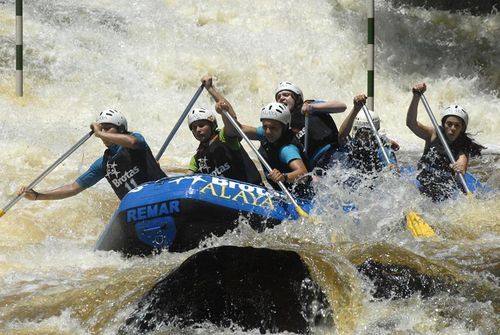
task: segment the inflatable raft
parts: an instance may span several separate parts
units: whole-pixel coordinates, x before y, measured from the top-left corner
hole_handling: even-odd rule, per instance
[[[491,191],[491,189],[481,183],[475,176],[468,172],[464,173],[464,179],[468,188],[470,192],[474,193],[479,192],[483,193]],[[400,173],[402,178],[410,181],[415,184],[415,186],[419,189],[421,186],[420,182],[416,178],[418,172],[416,168],[412,166],[405,166],[400,168]],[[459,193],[457,191],[457,196]]]
[[[98,240],[95,249],[97,250],[122,252],[126,255],[147,255],[163,250],[174,252],[181,252],[197,248],[200,242],[210,236],[220,236],[236,227],[241,218],[248,220],[251,227],[259,232],[279,224],[286,219],[296,220],[299,216],[294,207],[282,193],[259,186],[225,178],[201,174],[165,178],[158,181],[144,184],[130,191],[122,200],[118,208]],[[471,191],[477,191],[485,188],[471,175],[466,173],[466,181]],[[297,202],[304,211],[309,213],[312,207],[310,201],[298,198]],[[414,182],[415,169],[407,168],[402,174]],[[355,204],[347,204],[343,206],[344,213],[358,209]]]
[[[201,174],[167,178],[144,184],[130,191],[122,200],[112,218],[97,241],[96,250],[117,251],[129,255],[147,255],[164,249],[174,252],[186,251],[197,247],[201,241],[212,235],[220,236],[237,226],[239,217],[247,219],[252,228],[261,231],[268,227],[272,227],[287,219],[298,219],[298,214],[295,209],[280,192],[271,191],[266,188],[225,178]],[[310,202],[298,199],[299,206],[307,213],[311,210]]]

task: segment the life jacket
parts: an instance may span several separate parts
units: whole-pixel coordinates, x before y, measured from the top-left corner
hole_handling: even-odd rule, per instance
[[[368,136],[364,140],[357,137],[349,137],[349,141],[338,149],[331,157],[328,167],[339,166],[346,169],[354,169],[342,184],[347,187],[354,190],[361,186],[367,187],[372,190],[376,185],[375,181],[378,177],[378,173],[388,164],[382,152],[383,149],[389,158],[390,163],[397,164],[397,160],[394,151],[390,148],[390,144],[381,138],[383,148],[379,147],[378,142],[373,134],[368,129],[364,136]]]
[[[458,184],[454,177],[453,171],[449,166],[450,162],[448,158],[444,147],[437,136],[424,150],[424,152],[418,163],[417,168],[422,171],[416,176],[420,184],[420,191],[424,194],[430,197],[435,201],[441,201],[446,199],[453,195],[457,189],[461,189],[461,185]],[[455,145],[457,143],[452,143],[448,145],[454,158],[457,159],[463,150]],[[443,131],[442,127],[439,128]]]
[[[138,150],[122,147],[112,158],[108,149],[104,152],[103,163],[103,168],[106,173],[105,177],[118,197],[121,200],[129,191],[143,183],[160,179],[167,176],[161,169],[158,163],[154,157],[149,147],[145,150]]]
[[[348,144],[349,150],[349,160],[351,167],[354,167],[363,173],[380,172],[387,164],[382,151],[384,149],[386,153],[391,161],[397,162],[396,157],[389,145],[382,140],[384,147],[380,149],[374,135],[369,135],[371,136],[369,140],[365,142],[362,140],[355,138],[351,139]]]
[[[292,171],[287,163],[280,162],[279,153],[284,146],[291,144],[295,145],[299,150],[301,158],[306,166],[307,168],[307,160],[303,150],[303,146],[290,128],[278,141],[271,143],[265,139],[261,141],[261,145],[258,151],[269,165],[272,169],[276,169],[283,173],[288,173]],[[306,176],[297,183],[293,184],[284,182],[285,187],[291,192],[303,198],[310,198],[312,195],[312,190],[310,184],[312,180],[311,176]],[[267,180],[272,187],[277,190],[281,190],[278,184],[266,176]]]
[[[324,154],[327,150],[336,150],[339,148],[338,135],[338,129],[332,117],[328,114],[309,115],[308,140],[308,146],[307,150],[309,161],[308,161],[311,169],[315,167],[317,161],[321,159],[320,151]],[[296,131],[296,137],[299,139],[303,146],[305,145],[305,136],[306,132],[305,125],[305,117],[300,113],[300,118],[296,117],[292,117],[292,124],[291,128]]]
[[[245,149],[242,147],[238,150],[231,149],[228,144],[220,141],[219,131],[217,131],[217,135],[215,139],[211,141],[209,145],[200,144],[195,155],[196,162],[200,173],[205,173],[215,176],[219,176],[259,185],[263,185],[261,176],[254,163],[248,155]]]

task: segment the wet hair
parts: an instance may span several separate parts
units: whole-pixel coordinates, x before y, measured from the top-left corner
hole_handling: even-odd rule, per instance
[[[470,134],[463,132],[459,135],[459,136],[453,143],[453,147],[458,148],[462,148],[464,152],[468,154],[472,157],[479,156],[481,155],[481,150],[482,150],[487,148],[478,143],[472,138]]]
[[[305,118],[303,114],[302,116],[301,110],[304,103],[303,99],[298,95],[294,92],[290,91],[294,99],[295,104],[293,110],[290,110],[291,116],[291,128],[300,129],[302,129],[305,125]]]
[[[463,130],[456,140],[452,144],[454,148],[461,149],[472,157],[479,156],[481,155],[481,150],[486,149],[487,148],[478,143],[472,138],[470,134],[466,132],[466,127],[465,122],[461,117],[455,116],[460,119],[464,128]],[[442,118],[442,125],[443,129],[446,121],[449,117],[455,115],[450,115]]]

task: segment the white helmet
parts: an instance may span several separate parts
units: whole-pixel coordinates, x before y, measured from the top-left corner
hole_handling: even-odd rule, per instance
[[[102,124],[106,123],[115,125],[119,128],[121,128],[125,131],[127,131],[127,121],[123,114],[120,112],[114,109],[106,109],[100,113],[96,120],[97,123]]]
[[[285,90],[290,91],[296,94],[303,100],[304,98],[301,89],[292,83],[288,81],[283,81],[282,83],[281,81],[275,91],[275,101],[277,98],[277,96],[280,92]]]
[[[443,123],[444,118],[448,117],[449,116],[454,116],[458,117],[462,119],[465,125],[465,129],[467,128],[468,124],[468,115],[466,111],[459,105],[452,105],[448,107],[442,112],[442,116],[441,120]]]
[[[215,112],[204,108],[194,108],[189,112],[187,117],[188,123],[189,128],[191,129],[191,124],[196,121],[201,120],[206,120],[212,122],[215,128],[217,128],[217,121]]]
[[[281,103],[274,102],[269,104],[262,108],[260,116],[260,120],[267,119],[275,120],[280,122],[284,124],[285,126],[289,127],[291,120],[291,114],[287,106]]]
[[[360,111],[356,117],[353,124],[353,132],[355,132],[359,129],[364,128],[371,129],[370,125],[368,121],[364,112],[365,111]],[[378,115],[373,111],[369,110],[369,113],[373,121],[376,130],[380,130],[380,119]]]

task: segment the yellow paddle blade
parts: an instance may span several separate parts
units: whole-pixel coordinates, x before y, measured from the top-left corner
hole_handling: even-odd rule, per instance
[[[309,214],[302,209],[301,207],[297,206],[295,208],[297,212],[300,216],[305,218],[309,218]]]
[[[411,232],[414,237],[432,237],[436,235],[434,231],[431,226],[424,221],[417,213],[412,211],[407,214],[406,217],[407,229]]]
[[[300,217],[306,218],[311,222],[315,224],[317,224],[319,221],[316,219],[312,217],[299,206],[296,206],[295,208]]]
[[[0,217],[2,217],[5,213],[6,212],[2,209],[0,209]]]

